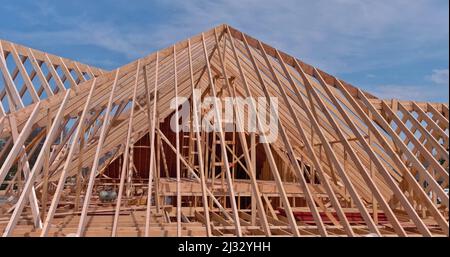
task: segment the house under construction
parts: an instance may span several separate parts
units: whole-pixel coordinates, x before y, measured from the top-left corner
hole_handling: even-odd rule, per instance
[[[0,231],[3,236],[326,236],[449,236],[449,104],[379,98],[295,58],[227,25],[221,25],[111,71],[107,71],[3,40],[0,41]],[[255,116],[256,131],[246,131],[239,117],[263,109],[273,112],[272,98],[278,99],[276,122],[267,124],[264,117]],[[261,105],[251,101],[242,109],[234,102],[228,109],[219,103],[222,98],[266,98],[266,104]],[[190,111],[187,122],[171,124],[171,120],[180,121],[180,106],[187,103]],[[266,132],[260,132],[264,126],[278,134],[271,142]],[[209,131],[199,129],[205,120],[216,129]],[[208,105],[200,105],[207,97],[217,97]],[[233,113],[231,120],[224,118],[224,111]],[[214,119],[206,119],[212,112]]]

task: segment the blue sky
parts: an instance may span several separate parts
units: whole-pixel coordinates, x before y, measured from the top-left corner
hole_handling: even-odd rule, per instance
[[[392,97],[425,101],[449,102],[449,0],[318,0],[314,1],[286,0],[270,1],[266,0],[170,1],[114,1],[110,0],[68,1],[23,0],[4,3],[0,6],[0,38],[5,39],[107,69],[112,69],[222,23],[226,23],[267,43],[383,98]]]

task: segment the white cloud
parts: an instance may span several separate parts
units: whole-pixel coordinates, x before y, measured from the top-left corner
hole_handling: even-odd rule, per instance
[[[432,101],[436,99],[446,100],[448,103],[449,83],[449,69],[434,69],[431,75],[425,77],[425,81],[430,81],[433,83],[426,85],[398,85],[394,84],[386,85],[380,85],[370,90],[373,93],[377,96],[383,99],[390,99],[394,98],[404,100],[427,101]],[[447,85],[446,87],[442,87],[442,85]]]
[[[144,54],[149,52],[141,45],[150,41],[150,37],[143,37],[139,35],[138,31],[125,33],[122,34],[121,30],[108,23],[86,22],[81,21],[74,24],[71,28],[52,31],[35,31],[32,33],[12,32],[9,34],[15,38],[19,38],[22,40],[35,41],[39,41],[43,44],[73,45],[87,45],[99,47],[105,49],[122,54],[131,60],[136,58],[143,57]]]
[[[391,99],[393,98],[403,100],[425,101],[429,101],[433,99],[439,98],[444,96],[442,89],[431,86],[430,87],[414,85],[381,85],[371,90],[371,94],[372,93],[382,99]],[[448,94],[448,92],[444,94]]]
[[[441,85],[449,85],[449,69],[436,69],[435,71],[434,69],[430,77],[430,80],[436,84]]]
[[[377,1],[369,0],[333,0],[301,1],[295,0],[273,1],[266,0],[234,1],[223,0],[214,2],[201,0],[195,1],[168,1],[168,5],[176,5],[184,11],[168,25],[169,31],[204,30],[212,25],[225,22],[278,48],[332,73],[342,73],[369,70],[375,68],[393,66],[419,59],[440,56],[444,56],[441,48],[435,48],[429,47],[437,42],[447,41],[448,35],[448,11],[443,2],[416,0],[418,1],[400,0]]]
[[[45,40],[46,44],[87,44],[110,50],[126,56],[130,61],[149,53],[151,49],[158,49],[222,23],[227,23],[276,47],[333,74],[339,74],[392,66],[426,58],[441,58],[448,55],[448,49],[432,46],[448,41],[448,2],[443,1],[407,0],[324,0],[310,1],[288,0],[281,1],[263,0],[221,0],[215,1],[199,0],[187,1],[183,0],[163,1],[159,0],[157,5],[173,11],[168,18],[155,24],[141,23],[127,23],[126,18],[119,22],[116,15],[102,16],[100,21],[93,17],[86,17],[83,13],[68,15],[53,9],[36,8],[35,12],[42,12],[51,23],[64,25],[63,29],[36,30],[32,32],[15,32],[16,37]],[[143,2],[139,2],[140,8],[147,8]]]

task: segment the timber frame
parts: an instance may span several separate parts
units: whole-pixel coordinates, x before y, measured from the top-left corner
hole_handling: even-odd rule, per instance
[[[224,24],[111,71],[107,71],[0,39],[0,232],[4,236],[320,236],[449,236],[449,104],[379,98],[233,28]],[[261,108],[252,102],[243,110],[234,104],[231,110],[225,110],[215,100],[212,105],[216,119],[211,122],[219,131],[207,132],[198,130],[208,110],[198,108],[198,102],[212,96],[221,99],[227,97],[278,99],[277,124],[268,127],[279,131],[277,141],[263,144],[266,133],[243,132],[244,124],[234,117],[232,121],[223,119],[224,111],[231,111],[237,118]],[[176,124],[176,131],[169,130],[170,119],[180,120],[178,109],[183,103],[178,97],[189,99],[189,121],[184,124]],[[107,202],[99,195],[106,190],[114,191],[118,196]],[[263,131],[265,118],[256,115],[256,126]],[[231,124],[236,129],[230,132],[224,128]]]

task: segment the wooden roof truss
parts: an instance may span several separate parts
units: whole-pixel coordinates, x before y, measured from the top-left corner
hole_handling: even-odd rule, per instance
[[[79,236],[119,236],[124,235],[147,236],[225,236],[368,236],[448,236],[449,136],[449,112],[447,104],[378,98],[235,29],[227,25],[220,26],[109,72],[2,40],[0,44],[0,66],[3,85],[0,89],[0,136],[4,143],[1,149],[0,195],[13,198],[0,213],[0,230],[4,236],[62,236],[72,234]],[[223,122],[217,122],[219,132],[178,132],[173,139],[161,126],[165,119],[179,113],[169,107],[174,96],[183,96],[192,100],[189,127],[198,127],[205,114],[197,106],[194,89],[200,89],[203,98],[207,96],[258,97],[278,97],[278,140],[273,143],[257,143],[266,134],[246,132],[225,132]],[[119,162],[120,180],[111,183],[117,190],[118,198],[102,209],[96,189],[105,185],[105,170],[115,162]],[[136,179],[135,153],[141,146],[137,142],[146,136],[149,140],[148,177]],[[251,103],[245,111],[233,105],[233,113],[242,115],[258,107]],[[264,168],[257,168],[257,156],[265,156]],[[262,118],[257,117],[257,126],[263,129]],[[173,176],[169,175],[171,162],[175,163]],[[234,119],[235,126],[240,129],[245,125]],[[215,115],[221,118],[220,108],[215,108]],[[141,194],[136,194],[136,188],[142,188]],[[167,161],[168,154],[176,157]]]

